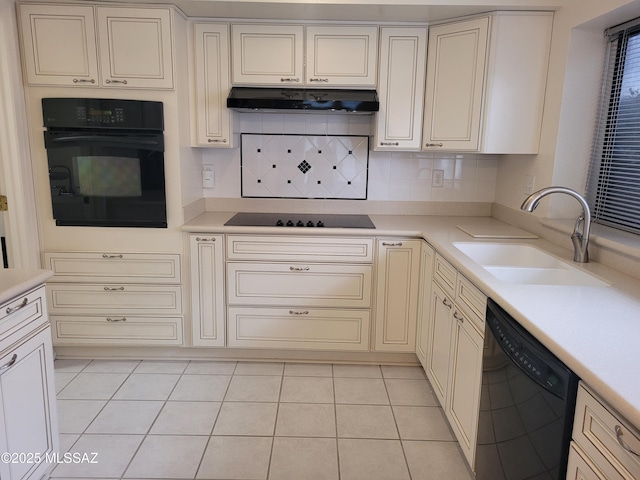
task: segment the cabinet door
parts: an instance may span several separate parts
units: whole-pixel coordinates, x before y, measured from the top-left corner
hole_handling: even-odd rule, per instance
[[[231,26],[232,36],[232,83],[237,84],[290,85],[303,85],[303,27],[294,25],[265,25],[237,24]]]
[[[588,460],[585,457],[579,448],[573,441],[570,447],[567,470],[566,480],[607,480],[607,477],[601,472]]]
[[[376,124],[374,150],[420,150],[424,101],[424,91],[427,32],[426,28],[382,28],[381,32],[378,92],[380,100],[380,109],[376,116]]]
[[[423,148],[428,149],[469,150],[473,151],[478,150],[481,120],[489,17],[430,27],[429,34],[423,141]]]
[[[437,283],[433,281],[432,285],[430,321],[429,324],[427,356],[426,362],[427,364],[426,373],[433,387],[440,404],[444,407],[447,390],[447,384],[449,375],[451,340],[453,316],[452,314],[453,302],[445,295],[443,291]]]
[[[417,299],[419,283],[420,240],[378,240],[378,254],[375,317],[375,351],[415,352],[415,340],[417,317]]]
[[[171,9],[103,7],[97,7],[97,18],[102,78],[102,85],[113,87],[131,87],[169,89],[173,89],[173,71],[171,17]]]
[[[224,270],[223,235],[190,235],[191,308],[192,328],[192,341],[194,346],[225,346]]]
[[[431,289],[433,273],[433,261],[435,254],[434,250],[426,241],[421,241],[420,264],[420,288],[418,302],[418,313],[416,343],[416,354],[423,367],[426,371],[426,361],[428,349],[428,338],[430,321],[431,293]]]
[[[454,305],[451,346],[449,390],[446,403],[445,412],[469,464],[474,465],[477,437],[482,369],[483,337],[474,327],[469,319],[464,316],[458,307]]]
[[[23,59],[27,83],[33,85],[59,85],[98,86],[98,67],[94,20],[94,9],[90,6],[75,6],[39,5],[20,4],[19,11],[21,28]]]
[[[231,112],[226,106],[226,100],[230,88],[229,69],[229,29],[227,25],[196,23],[194,27],[196,122],[196,132],[195,145],[204,146],[219,146],[228,147],[232,146],[231,137]]]
[[[378,27],[372,26],[308,26],[306,32],[306,76],[305,81],[307,85],[330,86],[354,86],[375,88],[377,76],[377,48]]]
[[[53,379],[53,358],[50,327],[48,327],[25,342],[10,350],[0,358],[0,452],[32,454],[39,455],[41,461],[31,463],[27,461],[11,463],[0,462],[0,476],[9,480],[14,479],[41,478],[51,465],[44,461],[46,456],[58,450],[57,418],[55,400],[55,391]]]

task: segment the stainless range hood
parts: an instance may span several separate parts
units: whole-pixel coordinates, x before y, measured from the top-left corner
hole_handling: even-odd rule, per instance
[[[322,112],[371,114],[379,110],[379,101],[375,90],[331,89],[268,88],[252,87],[232,87],[227,100],[227,107],[244,112],[250,111],[295,112]]]

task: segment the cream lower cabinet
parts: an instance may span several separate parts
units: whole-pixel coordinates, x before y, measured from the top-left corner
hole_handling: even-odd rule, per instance
[[[434,268],[434,280],[432,286],[430,319],[428,326],[426,373],[443,408],[450,425],[470,466],[474,466],[478,424],[484,338],[484,323],[486,303],[486,297],[442,257],[436,253]]]
[[[0,306],[0,452],[11,457],[8,462],[4,457],[0,465],[0,477],[4,480],[41,479],[52,465],[53,456],[58,449],[58,434],[51,334],[47,316],[44,286],[40,287]]]
[[[426,362],[429,345],[428,345],[431,316],[431,295],[433,271],[433,263],[435,255],[435,250],[426,241],[422,240],[420,252],[420,284],[418,298],[418,311],[416,341],[416,354],[422,366],[426,369]]]
[[[45,265],[55,273],[46,285],[55,345],[170,345],[177,346],[183,344],[183,317],[181,267],[180,254],[156,254],[105,252],[45,252]]]
[[[567,480],[581,479],[588,480],[637,480],[640,476],[640,432],[637,427],[629,423],[603,401],[593,390],[582,382],[578,389],[576,408],[569,459],[567,475]]]
[[[191,313],[192,345],[197,346],[214,346],[219,347],[225,345],[225,327],[226,323],[224,289],[224,237],[220,235],[197,235],[191,234],[189,238],[191,289]]]
[[[546,12],[498,12],[490,15],[430,26],[427,59],[424,126],[422,144],[424,150],[460,151],[502,154],[536,154],[538,150],[550,47],[553,14]]]
[[[374,150],[396,150],[419,151],[421,147],[422,122],[424,103],[424,91],[427,33],[426,28],[393,28],[383,27],[381,31],[380,48],[378,93],[380,100],[380,110],[376,113],[374,143]]]
[[[23,59],[27,83],[31,85],[51,85],[163,89],[173,89],[172,11],[168,8],[137,8],[75,5],[21,4],[19,8]]]
[[[416,327],[417,323],[417,309],[420,274],[420,253],[421,245],[420,240],[390,238],[377,240],[376,281],[376,290],[374,316],[375,328],[375,340],[374,349],[378,351],[399,352],[415,352]]]
[[[227,259],[226,274],[228,316],[228,346],[235,347],[350,351],[369,351],[371,323],[371,294],[373,274],[373,238],[361,238],[227,235],[226,250]]]
[[[205,23],[194,23],[193,28],[194,87],[195,103],[195,127],[193,131],[193,146],[232,147],[232,132],[231,128],[232,116],[231,112],[226,106],[226,100],[230,89],[229,30],[228,25]]]

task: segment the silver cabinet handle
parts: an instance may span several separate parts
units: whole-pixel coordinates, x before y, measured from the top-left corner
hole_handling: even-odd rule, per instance
[[[300,311],[290,310],[289,313],[291,315],[308,315],[309,313],[309,311]]]
[[[128,83],[129,82],[125,79],[126,80],[118,80],[106,79],[105,82],[107,84],[122,84],[127,85]]]
[[[639,458],[640,458],[640,453],[635,452],[623,439],[623,432],[622,428],[618,425],[616,425],[615,428],[616,437],[618,442],[622,448],[626,450],[626,451]]]
[[[464,317],[458,315],[458,310],[454,311],[454,318],[462,323],[465,321]]]
[[[425,146],[428,147],[443,147],[443,143],[439,142],[441,143],[426,143]]]
[[[300,81],[300,79],[296,77],[291,77],[289,78],[281,78],[280,81],[283,82],[294,82],[299,83]]]
[[[106,259],[120,258],[121,260],[123,257],[123,255],[121,254],[114,255],[110,254],[103,254],[102,257]]]
[[[310,267],[298,267],[290,266],[290,271],[309,271],[310,269]]]
[[[210,238],[196,237],[196,241],[201,242],[214,242],[217,240],[214,238]]]
[[[80,79],[74,78],[72,82],[77,84],[80,83],[88,83],[95,84],[95,79]]]
[[[104,289],[104,291],[124,291],[124,287],[123,286],[119,287],[109,287],[105,286]]]
[[[329,79],[327,78],[310,78],[309,81],[312,82],[319,82],[328,83],[329,81]]]
[[[207,139],[207,142],[210,143],[227,143],[227,139]]]
[[[8,369],[16,363],[18,357],[17,354],[14,353],[12,356],[10,361],[4,365],[2,366],[0,366],[0,371],[2,371]]]
[[[20,309],[25,307],[28,303],[28,299],[29,298],[25,297],[22,302],[18,305],[14,307],[7,307],[6,312],[6,314],[10,314]]]
[[[106,321],[111,322],[124,322],[127,320],[126,317],[116,318],[107,317],[106,320]]]
[[[449,303],[445,297],[442,301],[443,305],[448,308],[451,309],[453,305],[450,302]]]
[[[395,247],[396,246],[402,246],[403,244],[403,242],[382,242],[382,245],[385,246]]]
[[[399,142],[380,142],[380,145],[383,146],[399,146]]]

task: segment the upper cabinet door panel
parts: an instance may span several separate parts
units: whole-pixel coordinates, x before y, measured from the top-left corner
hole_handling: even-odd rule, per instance
[[[489,17],[431,27],[429,37],[425,107],[424,140],[426,148],[435,147],[453,150],[478,150],[479,140],[484,76],[485,70]]]
[[[292,25],[268,25],[238,24],[232,26],[232,83],[237,84],[294,85],[303,85],[303,39],[304,31],[302,26]]]
[[[28,85],[75,85],[98,86],[98,65],[96,51],[96,42],[93,7],[80,6],[24,5],[19,6],[25,72]]]
[[[376,87],[378,26],[308,26],[306,40],[306,84],[311,85]]]
[[[103,86],[122,86],[148,88],[173,88],[171,22],[171,14],[169,9],[147,9],[98,7],[97,11],[100,53],[103,78]]]

